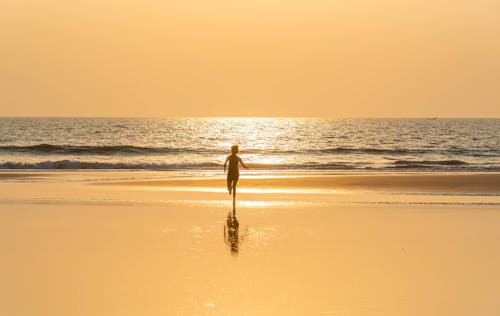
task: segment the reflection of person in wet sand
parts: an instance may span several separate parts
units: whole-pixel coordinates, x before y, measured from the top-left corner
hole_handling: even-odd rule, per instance
[[[231,152],[232,154],[227,157],[224,166],[224,173],[226,170],[226,166],[229,161],[229,164],[227,178],[227,186],[229,193],[233,195],[233,211],[235,207],[236,195],[236,189],[237,183],[239,179],[239,170],[238,166],[240,162],[244,168],[248,169],[248,167],[244,164],[242,160],[237,154],[239,150],[238,145],[231,146]]]
[[[227,216],[226,224],[224,228],[224,237],[225,241],[227,241],[231,247],[232,252],[237,252],[238,250],[239,232],[239,223],[234,212],[229,212]]]

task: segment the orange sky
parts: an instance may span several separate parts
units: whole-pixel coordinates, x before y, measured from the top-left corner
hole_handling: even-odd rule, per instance
[[[0,116],[297,116],[334,117],[500,117],[500,0],[423,0],[415,1],[393,0],[302,0],[232,0],[145,0],[141,1],[113,0],[2,0],[0,4]]]

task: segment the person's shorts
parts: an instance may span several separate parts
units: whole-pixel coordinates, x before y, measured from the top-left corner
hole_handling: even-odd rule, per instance
[[[239,177],[239,173],[228,173],[227,179],[227,183],[228,182],[238,181]]]

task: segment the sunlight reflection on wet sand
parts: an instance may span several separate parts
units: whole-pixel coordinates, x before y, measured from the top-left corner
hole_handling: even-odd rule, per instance
[[[285,194],[352,194],[353,192],[348,190],[326,189],[306,189],[302,188],[298,189],[291,189],[285,188],[281,189],[255,188],[238,188],[238,193],[268,194],[282,193]],[[184,187],[166,186],[164,187],[157,187],[147,188],[150,190],[173,191],[179,191],[202,192],[223,193],[227,193],[227,189],[223,188],[199,187]]]

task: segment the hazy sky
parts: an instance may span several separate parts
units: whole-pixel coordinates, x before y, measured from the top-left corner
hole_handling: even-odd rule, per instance
[[[388,117],[401,116],[424,117],[500,117],[500,0],[325,0],[181,0],[177,1],[159,0],[0,0],[0,116],[301,116],[338,117]]]

